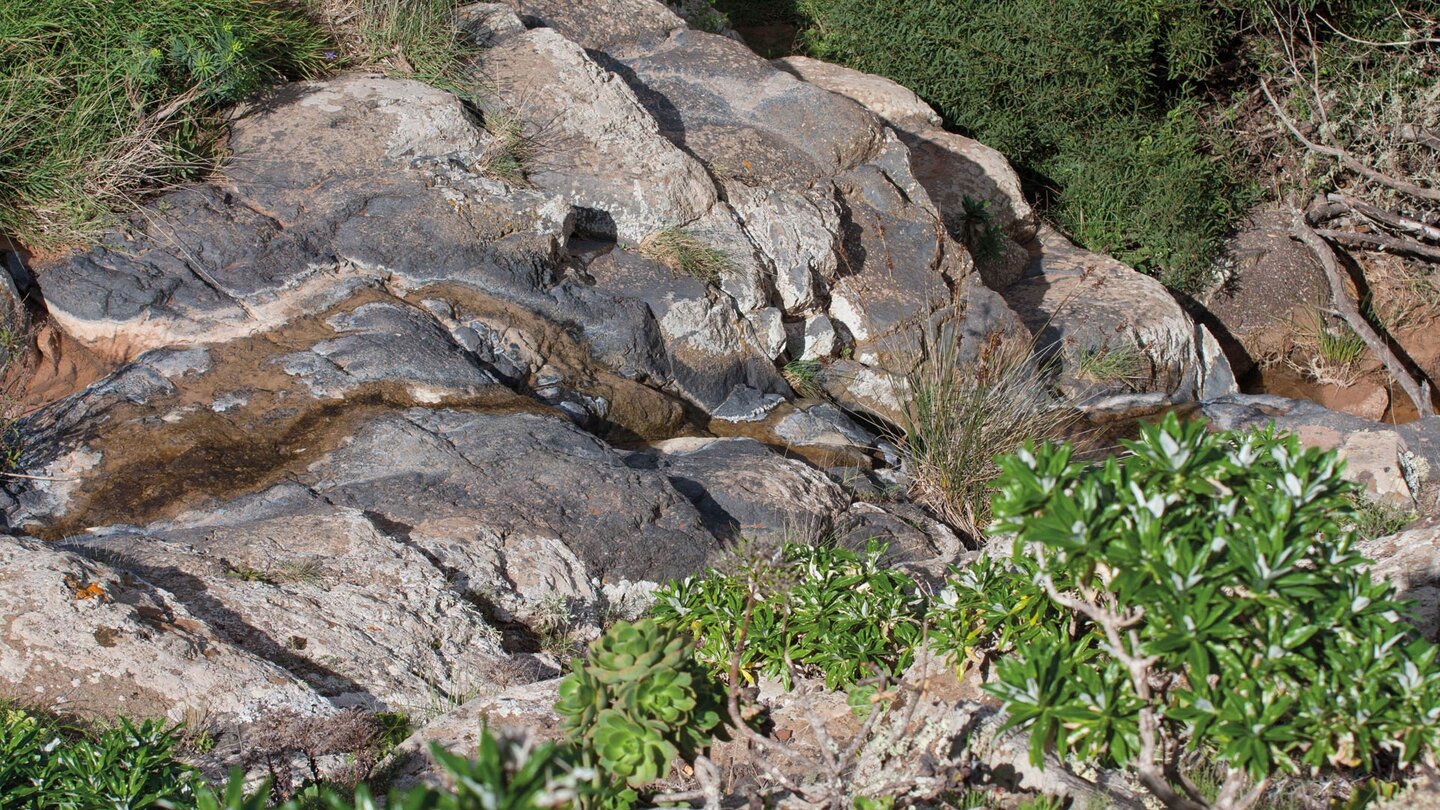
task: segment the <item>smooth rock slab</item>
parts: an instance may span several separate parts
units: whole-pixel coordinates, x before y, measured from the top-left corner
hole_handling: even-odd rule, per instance
[[[0,676],[12,698],[60,712],[94,716],[168,717],[180,721],[187,711],[245,722],[277,709],[312,714],[333,710],[330,703],[285,669],[234,644],[189,610],[183,600],[133,574],[37,540],[0,535]]]

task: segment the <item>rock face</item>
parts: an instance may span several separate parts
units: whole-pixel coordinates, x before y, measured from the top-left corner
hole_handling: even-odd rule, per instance
[[[1408,613],[1418,629],[1433,642],[1440,634],[1440,530],[1430,527],[1407,531],[1363,542],[1359,545],[1359,551],[1377,562],[1370,571],[1395,583],[1402,597],[1414,601]]]
[[[169,192],[98,245],[36,265],[50,326],[110,365],[101,379],[26,416],[19,477],[0,481],[0,674],[23,691],[78,706],[175,715],[200,707],[239,721],[278,709],[317,714],[351,706],[421,712],[428,701],[486,697],[557,673],[541,630],[564,625],[565,643],[598,633],[601,616],[664,580],[701,570],[734,543],[753,538],[891,540],[896,563],[937,572],[962,552],[957,536],[913,506],[853,502],[863,487],[904,490],[898,450],[882,438],[908,409],[905,381],[927,344],[954,343],[964,363],[999,335],[1030,337],[1068,363],[1123,332],[1148,360],[1124,385],[1173,402],[1222,393],[1231,385],[1207,338],[1154,282],[1039,227],[1012,170],[994,150],[939,129],[934,112],[894,83],[807,60],[765,61],[732,39],[696,31],[655,0],[515,0],[466,7],[467,32],[481,45],[474,68],[495,95],[483,117],[452,95],[418,83],[359,72],[289,85],[234,117],[222,176]],[[965,244],[975,205],[983,205],[1006,247],[978,264]]]
[[[1346,477],[1361,485],[1371,498],[1398,508],[1411,509],[1416,505],[1422,486],[1430,481],[1440,461],[1440,432],[1434,418],[1401,425],[1389,425],[1331,411],[1309,402],[1273,396],[1233,395],[1202,404],[1201,413],[1215,429],[1232,430],[1273,424],[1277,429],[1295,433],[1306,446],[1337,450],[1347,463]]]

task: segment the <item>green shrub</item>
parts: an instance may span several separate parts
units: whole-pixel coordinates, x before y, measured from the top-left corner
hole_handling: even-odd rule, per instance
[[[1220,249],[1229,224],[1251,204],[1255,195],[1229,178],[1227,166],[1208,153],[1212,145],[1201,132],[1197,112],[1189,105],[1178,107],[1162,118],[1137,115],[1116,117],[1068,136],[1056,153],[1035,165],[1063,190],[1046,213],[1081,244],[1157,275],[1169,287],[1188,292],[1202,290],[1212,279],[1212,261]]]
[[[30,245],[50,246],[85,238],[108,223],[114,209],[129,203],[141,188],[186,180],[214,161],[214,113],[276,80],[312,74],[324,63],[326,43],[319,29],[289,4],[271,0],[14,0],[0,6],[0,113],[6,124],[0,128],[0,231]]]
[[[1380,761],[1412,762],[1434,751],[1440,729],[1440,673],[1434,647],[1401,621],[1393,586],[1373,579],[1353,547],[1352,486],[1340,478],[1343,465],[1333,452],[1301,449],[1297,439],[1272,433],[1209,434],[1200,422],[1182,424],[1172,415],[1125,445],[1129,454],[1092,467],[1074,463],[1069,446],[1029,446],[1002,461],[1005,476],[994,506],[995,530],[1015,536],[1014,556],[1023,577],[1001,576],[1001,598],[1043,599],[1067,621],[1039,620],[1033,633],[997,664],[998,681],[988,688],[1003,700],[1013,725],[1029,729],[1035,763],[1050,749],[1067,758],[1134,765],[1148,788],[1160,794],[1169,789],[1162,770],[1174,763],[1141,756],[1154,746],[1174,754],[1185,748],[1213,753],[1233,782],[1325,768],[1374,769]],[[1024,612],[998,622],[1011,626],[1028,618]]]
[[[842,688],[880,672],[896,676],[908,667],[923,636],[923,604],[910,577],[883,564],[885,545],[872,541],[862,554],[836,547],[786,544],[776,569],[763,575],[774,585],[762,587],[748,574],[727,574],[716,571],[670,584],[658,592],[654,614],[660,621],[692,631],[697,638],[696,659],[716,673],[729,672],[748,605],[755,599],[740,658],[740,675],[751,683],[760,675],[777,677],[789,687],[791,663],[801,676],[823,677],[828,688]]]
[[[1201,0],[1132,0],[1100,5],[1089,0],[1025,0],[1002,3],[962,0],[799,0],[798,7],[808,24],[802,39],[812,55],[890,77],[919,93],[953,126],[1006,154],[1038,190],[1059,194],[1049,214],[1089,249],[1107,251],[1181,289],[1192,291],[1203,285],[1223,232],[1249,199],[1225,167],[1208,156],[1217,144],[1202,136],[1186,89],[1207,76],[1244,23],[1240,7]]]
[[[591,646],[586,660],[574,662],[572,673],[561,682],[556,707],[584,766],[595,770],[594,792],[622,805],[635,796],[634,790],[668,776],[671,762],[679,755],[690,757],[723,731],[724,689],[696,664],[685,634],[645,618],[637,622],[618,622]]]
[[[0,808],[68,807],[77,810],[99,810],[103,808],[142,808],[159,806],[162,800],[184,804],[191,800],[195,791],[202,783],[197,772],[176,758],[177,727],[154,721],[133,722],[123,719],[89,734],[62,727],[51,720],[18,710],[0,707]]]

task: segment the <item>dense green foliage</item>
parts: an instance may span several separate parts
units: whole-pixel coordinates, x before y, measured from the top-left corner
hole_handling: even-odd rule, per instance
[[[0,706],[0,808],[68,807],[77,810],[156,807],[164,799],[185,806],[201,783],[197,773],[176,759],[177,730],[170,725],[152,721],[134,723],[124,720],[90,734],[64,728],[49,719]]]
[[[0,117],[0,231],[32,244],[54,244],[92,231],[139,187],[180,181],[206,165],[214,132],[209,116],[275,80],[312,73],[324,63],[326,43],[318,27],[289,4],[274,0],[9,0],[0,6]]]
[[[1353,546],[1352,485],[1341,479],[1342,464],[1333,453],[1301,449],[1297,439],[1267,432],[1210,435],[1199,422],[1182,425],[1172,416],[1125,445],[1130,454],[1092,467],[1073,462],[1069,446],[1033,446],[1002,461],[1006,473],[995,503],[996,530],[1014,535],[1016,575],[985,575],[958,584],[956,601],[1007,632],[1014,652],[1000,659],[993,691],[1004,700],[1013,724],[1029,728],[1035,760],[1048,748],[1087,760],[1130,762],[1139,751],[1141,712],[1154,712],[1163,734],[1255,776],[1333,767],[1373,769],[1381,756],[1411,763],[1440,743],[1440,675],[1435,649],[1401,619],[1393,585],[1372,579]],[[989,582],[997,582],[1004,599],[1046,606],[1007,614],[985,604]],[[1118,647],[1102,631],[1101,613],[1125,620]],[[1150,659],[1144,695],[1125,664]]]
[[[799,48],[808,54],[896,79],[933,105],[949,125],[1002,151],[1019,169],[1047,215],[1091,249],[1106,252],[1162,278],[1168,285],[1191,293],[1210,281],[1217,252],[1229,225],[1260,197],[1256,167],[1268,159],[1254,144],[1234,144],[1224,123],[1232,94],[1238,114],[1262,77],[1289,74],[1276,38],[1276,21],[1305,19],[1320,45],[1321,74],[1342,98],[1358,96],[1374,107],[1385,97],[1394,51],[1366,46],[1333,33],[1336,28],[1364,38],[1395,39],[1401,18],[1396,9],[1435,12],[1434,0],[1414,0],[1396,5],[1386,0],[1121,0],[1109,4],[1083,0],[786,0],[769,4],[754,0],[715,0],[738,26],[794,26],[800,30]]]
[[[923,635],[923,604],[910,577],[884,564],[884,545],[872,542],[863,553],[827,546],[786,545],[778,569],[765,574],[763,583],[745,573],[729,574],[716,571],[672,583],[657,594],[656,618],[690,630],[697,638],[696,658],[717,673],[728,673],[739,644],[747,610],[751,613],[739,659],[741,677],[753,682],[757,675],[777,677],[789,685],[792,665],[799,675],[823,678],[829,688],[846,686],[879,672],[895,676],[908,667]]]
[[[572,673],[561,682],[556,708],[577,751],[580,763],[597,772],[596,792],[633,800],[635,788],[643,787],[668,775],[671,762],[679,755],[691,757],[723,730],[724,689],[694,660],[688,638],[678,630],[644,619],[634,623],[619,622],[591,645],[587,659],[575,662]]]
[[[1222,5],[1204,0],[1133,0],[1104,4],[1083,0],[1027,0],[1005,3],[970,0],[800,0],[798,7],[809,22],[804,41],[814,55],[894,78],[932,103],[949,124],[1002,151],[1028,175],[1037,189],[1060,192],[1050,214],[1086,245],[1163,276],[1172,286],[1193,289],[1201,284],[1227,225],[1244,202],[1243,189],[1209,153],[1192,107],[1182,104],[1184,85],[1202,79],[1216,63],[1236,25]]]

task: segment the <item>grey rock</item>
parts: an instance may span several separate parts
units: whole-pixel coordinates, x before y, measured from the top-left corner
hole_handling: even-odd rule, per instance
[[[330,710],[330,703],[285,669],[234,644],[190,611],[181,599],[134,574],[37,540],[0,535],[0,610],[8,619],[0,635],[0,677],[29,703],[73,715],[185,718],[187,711],[243,722],[277,709],[312,714]]]
[[[332,317],[327,324],[342,337],[316,343],[308,351],[277,358],[287,372],[300,377],[315,396],[340,399],[366,382],[392,382],[406,386],[416,402],[438,402],[448,398],[474,395],[482,386],[499,384],[498,378],[478,366],[475,356],[455,344],[446,330],[419,310],[395,303],[375,302]]]
[[[1424,636],[1433,641],[1440,635],[1440,530],[1432,526],[1404,531],[1397,534],[1362,541],[1356,545],[1358,551],[1376,562],[1370,570],[1376,576],[1385,578],[1396,585],[1402,597],[1414,601],[1407,613]]]
[[[882,440],[862,427],[838,408],[829,403],[820,403],[784,416],[775,425],[774,432],[788,444],[794,446],[851,447],[869,451],[876,449]]]
[[[1229,388],[1213,338],[1207,343],[1207,332],[1190,318],[1159,281],[1139,273],[1112,258],[1081,249],[1047,226],[1041,228],[1036,243],[1038,250],[1024,276],[1002,293],[1009,305],[1035,333],[1037,352],[1058,359],[1067,372],[1066,386],[1076,392],[1115,387],[1164,392],[1181,402],[1201,397],[1204,379],[1218,392]],[[1131,352],[1138,362],[1129,380],[1091,380],[1076,376],[1087,352]]]
[[[539,134],[546,149],[527,177],[537,188],[561,196],[572,205],[588,210],[589,223],[580,227],[637,242],[651,232],[667,226],[689,223],[703,216],[716,202],[715,187],[700,164],[662,137],[654,121],[624,82],[596,64],[580,46],[551,29],[536,29],[507,40],[483,53],[483,69],[495,86],[499,102],[524,118]]]
[[[850,504],[842,489],[821,472],[799,461],[784,458],[752,439],[734,438],[694,442],[660,443],[659,448],[665,452],[655,457],[631,457],[632,466],[652,462],[666,475],[673,486],[693,502],[712,532],[720,537],[811,542],[827,535],[837,516]]]
[[[644,47],[611,51],[605,66],[620,75],[654,117],[664,135],[703,162],[713,173],[756,185],[802,189],[820,179],[847,171],[871,157],[879,146],[880,128],[876,119],[856,105],[779,70],[741,44],[727,38],[690,30],[677,30],[666,39]],[[588,7],[573,7],[573,14],[594,20]]]
[[[258,495],[141,529],[111,529],[65,542],[64,547],[88,557],[107,560],[164,588],[197,619],[257,658],[277,664],[336,705],[421,712],[434,694],[451,695],[463,692],[465,672],[477,686],[506,659],[499,631],[488,623],[468,592],[451,582],[428,550],[394,536],[385,522],[356,509],[331,506],[302,486],[280,485]],[[478,589],[483,579],[473,573],[465,585]]]
[[[1411,508],[1420,487],[1432,476],[1435,469],[1439,419],[1431,419],[1400,425],[1375,422],[1328,410],[1312,402],[1269,396],[1232,395],[1201,403],[1200,412],[1214,429],[1235,430],[1274,424],[1277,429],[1295,433],[1305,446],[1336,450],[1347,462],[1345,477],[1360,484],[1372,498],[1402,508]]]
[[[838,347],[838,338],[833,325],[828,316],[820,314],[787,325],[788,339],[788,350],[792,357],[805,361],[818,360],[832,356]]]

